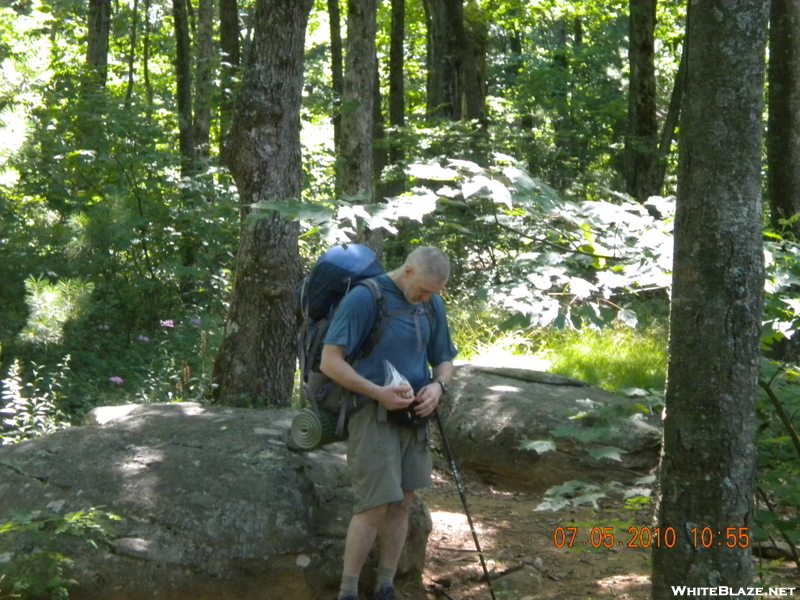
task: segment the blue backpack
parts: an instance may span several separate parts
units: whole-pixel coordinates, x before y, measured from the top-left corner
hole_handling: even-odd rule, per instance
[[[296,445],[303,449],[309,449],[345,438],[348,417],[371,401],[343,388],[320,371],[321,355],[325,337],[339,304],[346,294],[356,286],[362,285],[369,289],[375,304],[373,323],[363,343],[346,361],[353,366],[371,353],[382,337],[389,317],[407,311],[386,312],[382,288],[375,278],[384,273],[375,253],[369,247],[359,244],[349,244],[332,247],[322,255],[298,288],[297,293],[301,321],[297,341],[297,351],[300,373],[300,395],[305,408],[292,422],[291,435]],[[425,303],[423,309],[432,324],[432,312],[430,303]]]
[[[295,442],[304,450],[344,438],[347,417],[366,404],[366,400],[341,387],[320,371],[321,355],[325,337],[337,308],[346,294],[357,285],[365,285],[370,291],[375,302],[375,320],[365,341],[354,355],[347,358],[352,366],[372,351],[382,335],[386,322],[383,293],[374,278],[384,273],[373,250],[361,244],[349,244],[332,247],[320,257],[310,273],[301,283],[297,293],[301,318],[297,342],[297,351],[300,373],[300,396],[306,408],[293,421],[291,432]]]

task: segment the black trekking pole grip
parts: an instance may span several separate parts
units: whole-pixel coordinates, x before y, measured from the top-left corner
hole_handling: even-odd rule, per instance
[[[492,600],[496,600],[485,559],[476,531],[470,510],[468,504],[465,490],[450,447],[438,409],[437,408],[434,412],[440,433],[450,465],[458,492],[468,520],[473,539],[480,561],[486,581]]]

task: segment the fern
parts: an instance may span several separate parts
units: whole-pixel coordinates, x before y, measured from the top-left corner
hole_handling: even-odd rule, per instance
[[[42,374],[42,367],[31,363],[32,381],[24,382],[22,365],[18,359],[13,362],[3,383],[2,397],[4,402],[4,408],[0,409],[2,424],[0,431],[0,444],[8,445],[50,433],[70,425],[66,416],[59,408],[63,386],[70,374],[69,363],[70,357],[66,356],[63,362],[57,365],[55,373],[49,377]]]

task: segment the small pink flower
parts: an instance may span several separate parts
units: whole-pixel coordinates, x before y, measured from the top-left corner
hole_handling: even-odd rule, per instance
[[[161,320],[160,323],[161,326],[167,328],[174,328],[174,324],[173,320]]]
[[[120,377],[116,376],[109,378],[109,382],[110,382],[118,386],[120,386],[124,384],[124,380]]]
[[[198,328],[201,326],[201,319],[197,318],[190,320],[190,323],[193,327]]]

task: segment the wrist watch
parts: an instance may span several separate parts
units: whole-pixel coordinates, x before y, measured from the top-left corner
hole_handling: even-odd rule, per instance
[[[440,386],[442,390],[442,393],[445,394],[448,392],[448,385],[442,381],[441,380],[437,380],[437,382]]]

